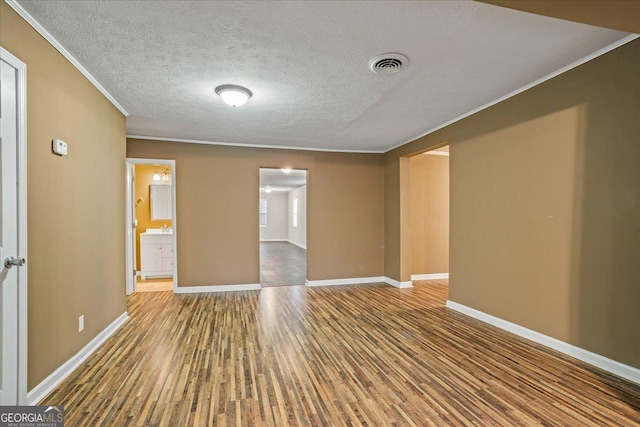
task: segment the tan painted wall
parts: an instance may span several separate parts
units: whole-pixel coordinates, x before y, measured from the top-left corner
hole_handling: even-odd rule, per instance
[[[102,95],[65,59],[6,4],[0,2],[0,41],[3,47],[27,64],[27,128],[28,256],[28,389],[33,388],[83,347],[100,332],[126,310],[124,269],[125,120],[123,115]],[[51,141],[54,137],[62,139],[69,143],[69,156],[59,157],[51,154]],[[85,331],[78,333],[78,317],[85,314]]]
[[[640,64],[640,41],[637,40],[512,98],[386,154],[385,161],[386,192],[385,197],[386,211],[387,247],[385,265],[395,267],[389,274],[408,274],[397,267],[411,254],[390,250],[389,241],[400,242],[398,216],[405,201],[401,196],[398,167],[401,156],[413,154],[446,141],[450,143],[451,193],[450,299],[629,365],[640,367],[640,341],[636,335],[640,324],[640,237],[640,80],[636,77]]]
[[[481,2],[551,17],[634,33],[640,33],[640,2],[636,0],[591,0],[587,1],[565,0],[476,0]]]
[[[449,273],[449,157],[419,154],[410,158],[410,175],[411,255],[411,275]]]
[[[260,167],[308,169],[308,279],[314,280],[379,276],[383,275],[384,243],[384,172],[381,154],[352,154],[247,148],[152,141],[128,140],[126,157],[176,159],[175,181],[177,196],[177,215],[176,219],[179,286],[246,284],[259,283],[259,226],[257,221]]]
[[[144,164],[137,164],[135,167],[135,194],[134,201],[141,197],[144,199],[144,204],[137,206],[135,212],[138,223],[136,230],[136,269],[140,271],[140,234],[146,231],[147,228],[161,228],[165,225],[172,227],[172,220],[151,220],[150,209],[150,189],[149,185],[153,183],[153,176],[154,172],[162,172],[166,169],[172,170],[168,165],[157,166]]]

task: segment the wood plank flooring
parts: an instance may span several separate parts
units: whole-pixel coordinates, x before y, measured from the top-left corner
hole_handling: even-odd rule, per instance
[[[383,285],[310,288],[302,286],[267,288],[260,291],[213,294],[138,293],[129,298],[130,321],[43,402],[48,405],[61,404],[65,406],[66,426],[343,426],[631,426],[640,426],[640,387],[619,378],[445,308],[447,286],[422,281],[409,289],[398,289]]]
[[[136,284],[136,292],[152,292],[169,291],[173,291],[173,278],[165,278],[149,279],[143,280],[139,277],[137,277]]]
[[[299,247],[288,242],[260,242],[260,255],[261,287],[303,285],[306,283],[307,271],[307,251]]]

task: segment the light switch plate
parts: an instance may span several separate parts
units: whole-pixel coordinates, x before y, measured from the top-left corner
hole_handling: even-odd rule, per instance
[[[58,139],[53,139],[52,142],[52,150],[54,154],[61,156],[66,156],[68,152],[68,147],[66,142],[62,140]]]

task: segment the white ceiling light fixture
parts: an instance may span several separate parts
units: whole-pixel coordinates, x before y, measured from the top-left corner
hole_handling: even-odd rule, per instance
[[[281,171],[285,174],[290,174],[292,172],[292,168],[286,167],[285,168],[281,168]]]
[[[227,84],[216,87],[215,91],[222,99],[225,103],[233,107],[243,106],[252,96],[252,92],[248,89],[241,86],[235,85]]]

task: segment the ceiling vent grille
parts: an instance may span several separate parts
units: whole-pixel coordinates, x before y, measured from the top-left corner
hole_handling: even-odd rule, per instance
[[[369,67],[374,73],[381,74],[393,74],[402,70],[408,63],[408,58],[402,54],[396,53],[384,53],[386,54],[377,55],[369,61]]]

